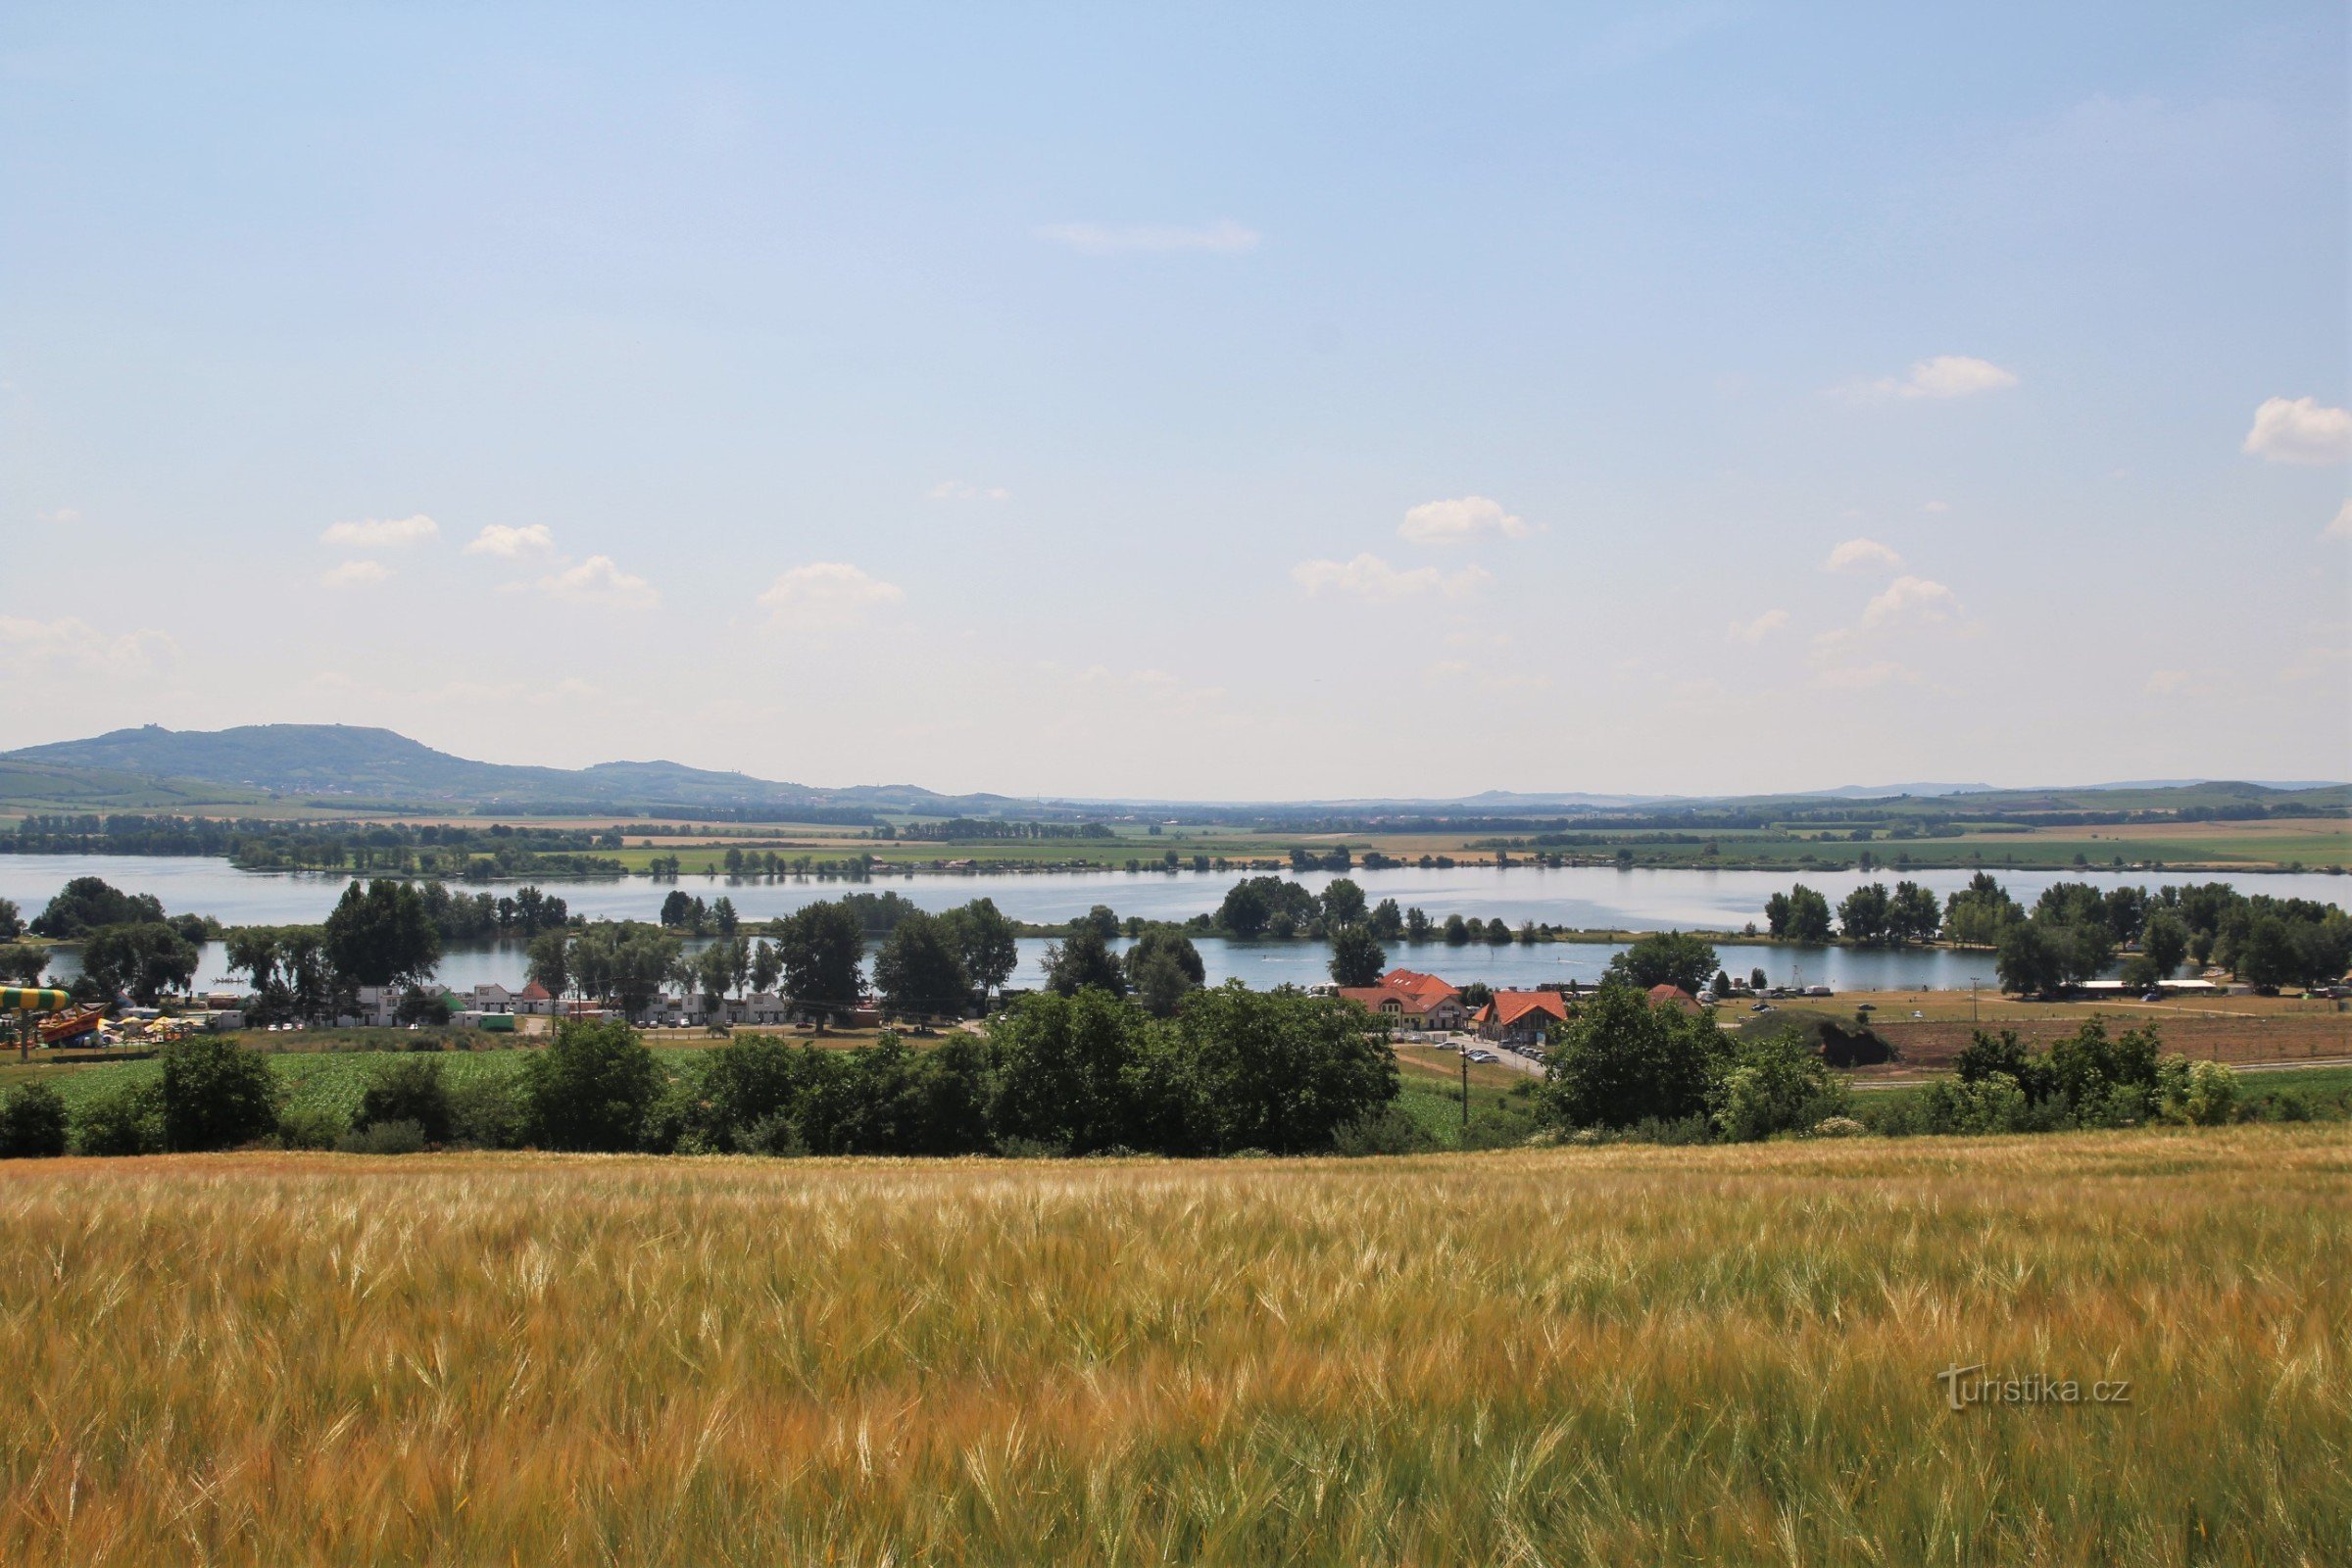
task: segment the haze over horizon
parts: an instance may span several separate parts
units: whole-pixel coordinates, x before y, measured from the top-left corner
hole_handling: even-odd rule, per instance
[[[1909,10],[1700,5],[1580,12],[1022,14],[887,9],[835,17],[440,8],[211,15],[25,5],[1,18],[0,514],[17,586],[0,625],[0,751],[152,721],[186,730],[287,720],[380,725],[465,758],[565,767],[647,757],[821,786],[906,781],[948,793],[1207,801],[1460,797],[1488,790],[1710,796],[1933,778],[1996,784],[2352,777],[2352,630],[2345,20],[2341,7],[2207,8]]]

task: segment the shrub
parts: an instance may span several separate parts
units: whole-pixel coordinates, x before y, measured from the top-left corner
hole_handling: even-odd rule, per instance
[[[528,1108],[519,1083],[506,1076],[475,1076],[463,1078],[446,1090],[450,1118],[450,1143],[485,1150],[509,1150],[523,1147],[528,1125]]]
[[[1418,1120],[1398,1106],[1390,1104],[1342,1126],[1333,1137],[1333,1152],[1346,1156],[1397,1155],[1426,1152],[1441,1147],[1436,1139]]]
[[[446,1145],[452,1137],[454,1119],[440,1062],[413,1058],[394,1061],[380,1068],[363,1094],[352,1126],[361,1133],[377,1124],[401,1122],[416,1123],[425,1144]]]
[[[1556,1027],[1544,1094],[1552,1114],[1562,1125],[1619,1127],[1703,1116],[1724,1067],[1729,1046],[1710,1013],[1687,1014],[1672,1005],[1651,1007],[1645,995],[1623,984],[1602,986],[1574,1018]]]
[[[1817,1138],[1847,1138],[1865,1135],[1870,1131],[1862,1122],[1846,1115],[1837,1115],[1825,1119],[1812,1126],[1810,1136]]]
[[[280,1147],[289,1150],[331,1150],[349,1130],[348,1125],[331,1110],[319,1105],[287,1108],[279,1115],[277,1136]]]
[[[2188,1061],[2178,1056],[2166,1059],[2159,1067],[2159,1114],[2167,1121],[2196,1125],[2221,1125],[2234,1119],[2239,1098],[2237,1076],[2230,1067],[2214,1061]]]
[[[163,1052],[163,1102],[167,1147],[179,1152],[220,1150],[251,1143],[274,1132],[284,1089],[263,1054],[224,1039],[197,1039],[166,1045]]]
[[[421,1152],[426,1146],[425,1130],[415,1120],[385,1120],[352,1130],[337,1140],[335,1147],[339,1152],[372,1154],[408,1154]]]
[[[546,1149],[588,1152],[624,1152],[637,1149],[645,1137],[647,1119],[662,1088],[663,1076],[653,1054],[634,1030],[618,1020],[565,1021],[559,1024],[554,1045],[524,1060],[522,1097],[526,1112],[526,1138]]]
[[[123,1085],[95,1096],[82,1104],[74,1123],[74,1145],[84,1155],[105,1156],[139,1155],[162,1152],[167,1146],[163,1086],[153,1081]]]
[[[1745,1045],[1721,1083],[1712,1119],[1718,1135],[1729,1142],[1758,1141],[1778,1134],[1804,1130],[1846,1111],[1851,1099],[1844,1085],[1836,1079],[1803,1034],[1792,1031]]]
[[[0,1098],[0,1158],[52,1157],[64,1154],[68,1146],[68,1116],[64,1102],[54,1089],[45,1084],[33,1083],[17,1085]]]

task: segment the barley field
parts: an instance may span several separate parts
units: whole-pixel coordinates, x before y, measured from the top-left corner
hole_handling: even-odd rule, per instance
[[[2340,1128],[2240,1128],[1978,1140],[1849,1141],[1683,1150],[1616,1146],[1361,1161],[880,1161],[253,1154],[0,1164],[1,1563],[2162,1563],[2328,1564],[2352,1561],[2352,1147]],[[2128,1381],[2128,1403],[1949,1406],[1937,1371],[1979,1362],[1994,1377]]]

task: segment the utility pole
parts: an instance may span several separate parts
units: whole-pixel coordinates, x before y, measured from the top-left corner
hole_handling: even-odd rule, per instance
[[[1462,1110],[1461,1117],[1462,1128],[1466,1142],[1470,1116],[1469,1096],[1469,1087],[1467,1075],[1469,1046],[1465,1044],[1460,1049],[1461,1100]]]

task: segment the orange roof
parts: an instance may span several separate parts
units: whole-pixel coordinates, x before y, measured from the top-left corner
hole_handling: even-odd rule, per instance
[[[1370,987],[1338,987],[1338,994],[1342,999],[1355,1002],[1375,1012],[1382,1011],[1387,1004],[1396,1003],[1399,1012],[1415,1015],[1423,1014],[1444,998],[1418,996],[1409,991],[1384,983]]]
[[[1544,1013],[1555,1019],[1565,1020],[1567,1013],[1565,1001],[1559,993],[1547,991],[1521,992],[1505,991],[1494,993],[1492,1002],[1479,1009],[1474,1018],[1481,1023],[1494,1022],[1507,1027],[1534,1012]]]
[[[1431,998],[1457,993],[1457,988],[1436,976],[1400,967],[1390,971],[1381,977],[1380,985]]]
[[[1662,983],[1649,989],[1647,996],[1650,1005],[1671,1004],[1687,1010],[1696,1010],[1698,1004],[1692,996],[1679,987],[1668,983]]]
[[[551,994],[542,984],[532,980],[518,995],[522,999],[536,1001],[551,999]]]

